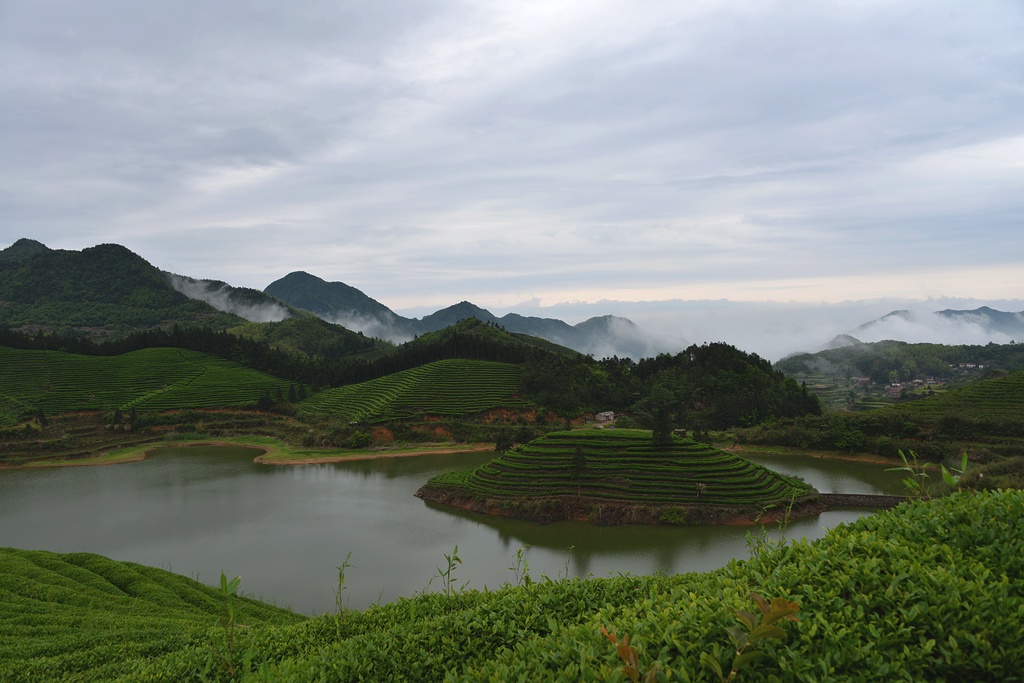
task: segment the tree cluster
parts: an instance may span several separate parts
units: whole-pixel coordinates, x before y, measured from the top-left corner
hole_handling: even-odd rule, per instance
[[[628,359],[611,358],[598,361],[582,356],[571,358],[550,356],[525,363],[523,373],[524,397],[564,414],[610,410],[631,412],[643,427],[654,429],[664,439],[675,427],[703,431],[755,424],[772,419],[822,413],[817,397],[773,368],[769,362],[754,354],[748,354],[726,344],[717,343],[692,346],[677,355],[664,354],[635,363]]]

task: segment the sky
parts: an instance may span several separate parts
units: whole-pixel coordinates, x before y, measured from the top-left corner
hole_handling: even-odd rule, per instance
[[[464,300],[498,311],[544,312],[603,302],[723,301],[784,303],[803,307],[857,301],[914,301],[1019,302],[1024,296],[1024,7],[1020,0],[957,2],[937,0],[620,2],[613,0],[485,2],[442,0],[264,1],[0,0],[0,249],[25,236],[62,250],[121,243],[164,271],[259,289],[297,269],[354,286],[397,311],[434,309]]]

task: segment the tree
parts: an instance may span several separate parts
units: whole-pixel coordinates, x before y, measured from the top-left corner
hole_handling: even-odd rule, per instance
[[[268,390],[264,390],[263,394],[261,396],[256,403],[256,410],[268,410],[272,407],[273,403]]]
[[[675,397],[671,391],[662,385],[655,385],[647,397],[636,403],[633,407],[641,422],[652,429],[652,445],[657,448],[663,447],[672,443],[673,411],[676,405]]]
[[[514,446],[512,438],[507,430],[502,430],[497,437],[494,451],[504,454]]]

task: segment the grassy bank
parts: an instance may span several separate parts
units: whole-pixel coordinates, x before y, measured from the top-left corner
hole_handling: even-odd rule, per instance
[[[215,437],[205,438],[202,434],[193,437],[151,442],[106,451],[84,458],[27,460],[16,465],[25,468],[106,465],[138,461],[144,459],[154,451],[165,448],[200,445],[227,445],[244,446],[260,449],[264,452],[254,458],[255,462],[274,465],[297,465],[374,459],[392,457],[400,457],[493,450],[493,444],[481,443],[456,444],[452,443],[417,444],[377,449],[350,449],[308,448],[289,444],[273,437],[259,436]]]

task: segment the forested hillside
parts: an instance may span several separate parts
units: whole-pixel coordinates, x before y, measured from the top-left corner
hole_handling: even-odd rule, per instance
[[[770,362],[726,344],[693,345],[677,355],[664,354],[636,363],[629,359],[613,358],[597,361],[583,357],[573,358],[545,357],[524,365],[524,392],[540,404],[568,413],[590,410],[624,411],[634,416],[639,425],[652,429],[658,421],[667,422],[670,427],[685,428],[699,432],[761,422],[771,419],[821,413],[817,397],[773,368]]]
[[[0,326],[28,331],[68,332],[74,330],[93,337],[115,337],[137,330],[178,322],[215,328],[240,323],[241,318],[218,311],[205,303],[191,299],[173,289],[161,271],[122,246],[107,244],[76,251],[19,248],[0,262]]]

